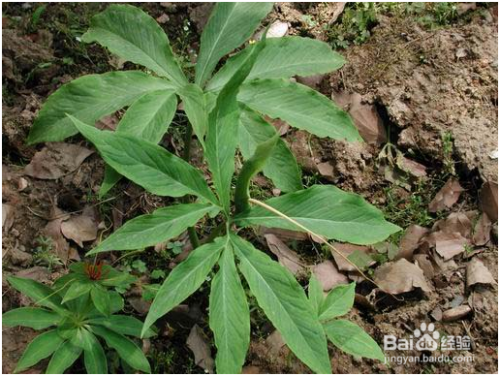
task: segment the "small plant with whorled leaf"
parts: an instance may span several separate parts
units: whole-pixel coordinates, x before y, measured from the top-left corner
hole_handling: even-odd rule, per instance
[[[182,202],[130,220],[90,251],[88,255],[114,250],[124,251],[142,249],[173,239],[188,230],[194,249],[187,259],[173,269],[157,292],[145,321],[143,333],[157,320],[186,299],[204,283],[212,269],[217,268],[210,287],[209,320],[217,348],[216,367],[219,373],[241,373],[250,340],[250,313],[244,288],[240,278],[242,274],[257,302],[292,351],[316,373],[331,372],[326,336],[346,351],[352,351],[331,334],[338,330],[354,330],[338,320],[322,325],[321,312],[310,303],[303,289],[291,273],[237,234],[242,228],[259,225],[308,232],[324,238],[360,244],[372,244],[383,240],[400,228],[385,221],[381,212],[356,195],[331,186],[316,185],[303,190],[300,169],[292,153],[265,116],[284,120],[293,127],[305,130],[317,136],[350,141],[362,141],[350,117],[329,99],[308,87],[290,80],[294,75],[307,76],[329,72],[342,67],[344,59],[320,41],[300,37],[265,38],[249,45],[231,57],[217,73],[212,74],[222,57],[244,44],[272,8],[271,3],[217,3],[202,34],[194,83],[189,82],[175,59],[167,37],[155,21],[138,9],[127,5],[113,5],[93,19],[90,29],[82,38],[85,42],[98,42],[123,59],[146,67],[149,72],[129,71],[86,76],[65,85],[48,99],[30,133],[29,142],[59,141],[79,132],[96,146],[107,165],[101,192],[107,192],[123,176],[158,196],[185,197]],[[184,160],[157,145],[165,133],[176,111],[178,96],[190,123],[186,131]],[[250,198],[249,187],[252,178],[261,171],[285,194],[262,203]],[[194,225],[205,216],[214,217],[221,213],[222,222],[207,243],[200,245]],[[210,180],[188,162],[193,131],[201,146],[211,174]],[[128,106],[115,132],[101,131],[92,126],[98,119]],[[234,188],[235,156],[238,148],[245,159]],[[360,344],[356,355],[381,358],[376,351],[365,351]],[[358,336],[362,342],[369,336]]]

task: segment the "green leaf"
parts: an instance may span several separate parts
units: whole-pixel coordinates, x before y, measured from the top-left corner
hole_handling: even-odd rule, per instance
[[[54,353],[48,365],[45,374],[62,374],[78,359],[82,352],[82,348],[75,346],[68,341],[66,341],[60,345]]]
[[[336,187],[327,185],[316,185],[311,188],[267,200],[265,203],[283,213],[311,231],[327,238],[362,245],[375,243],[383,240],[392,234],[401,230],[398,226],[391,224],[385,220],[382,212],[365,201],[361,196],[351,193],[344,192]],[[303,229],[262,207],[255,207],[248,212],[243,213],[235,218],[240,225],[264,225],[271,228],[279,228],[304,232]]]
[[[62,302],[63,304],[67,302],[89,293],[92,288],[92,284],[88,281],[74,281],[69,287],[64,297]]]
[[[184,110],[200,142],[204,147],[204,139],[208,126],[208,114],[206,98],[202,89],[197,84],[189,84],[181,88],[177,93],[182,99],[184,106]]]
[[[346,320],[339,319],[330,322],[324,325],[324,328],[329,340],[337,347],[343,351],[351,355],[380,360],[380,361],[384,362],[385,358],[384,354],[377,343],[365,332],[357,325]]]
[[[35,304],[47,307],[59,313],[63,314],[67,311],[61,307],[61,298],[51,288],[33,280],[11,276],[7,278],[10,285],[15,289],[32,299]]]
[[[252,157],[247,160],[243,165],[238,177],[235,193],[235,198],[236,214],[250,208],[249,202],[250,196],[249,189],[251,180],[257,173],[261,171],[267,161],[272,154],[275,146],[279,138],[279,134],[276,133],[274,136],[258,145]]]
[[[203,245],[191,252],[187,259],[174,268],[158,291],[149,311],[144,324],[141,336],[144,336],[148,328],[159,318],[181,303],[201,286],[209,272],[217,261],[226,242],[226,238],[217,238],[214,242]]]
[[[91,333],[89,337],[92,342],[92,345],[89,350],[84,350],[84,362],[86,370],[88,374],[108,374],[108,368],[106,355],[102,346],[96,337]]]
[[[330,46],[326,43],[315,39],[292,36],[278,38],[269,38],[263,51],[259,56],[246,81],[258,78],[261,79],[270,78],[274,79],[285,78],[289,78],[297,75],[303,77],[331,72],[342,67],[345,62],[343,56],[332,50]],[[249,47],[228,59],[223,68],[219,70],[209,82],[206,87],[207,91],[219,91],[241,65],[245,55],[249,53],[250,47]]]
[[[262,20],[271,10],[273,3],[243,3],[216,3],[214,8],[201,36],[201,45],[196,67],[196,75],[195,82],[199,85],[203,87],[204,83],[210,78],[213,70],[221,58],[244,43],[251,36]]]
[[[24,307],[11,310],[2,315],[2,325],[9,327],[18,326],[29,327],[36,330],[44,329],[58,324],[62,318],[58,313],[46,310],[41,308]]]
[[[142,371],[149,374],[151,371],[149,363],[142,351],[135,343],[124,336],[120,334],[101,326],[94,326],[93,330],[95,334],[103,338],[106,342],[108,346],[116,350],[120,357],[130,366],[135,369]]]
[[[91,297],[94,304],[94,305],[98,311],[102,313],[103,315],[108,316],[111,314],[111,307],[109,303],[109,300],[108,295],[106,290],[99,286],[93,286],[91,290]]]
[[[90,28],[81,38],[86,43],[96,42],[107,48],[113,53],[128,61],[144,66],[161,76],[167,77],[179,86],[185,85],[187,80],[175,59],[167,36],[157,22],[139,8],[128,5],[109,5],[107,9],[92,18]]]
[[[153,194],[174,197],[178,197],[191,194],[201,197],[218,206],[218,201],[208,186],[201,172],[186,162],[162,148],[149,142],[127,135],[104,131],[100,131],[93,127],[86,125],[77,119],[71,117],[74,123],[82,134],[94,144],[101,154],[106,163],[122,175],[140,185]]]
[[[321,305],[319,318],[323,321],[347,314],[353,306],[355,297],[355,284],[354,282],[348,285],[339,285],[330,291],[326,298]]]
[[[264,175],[271,179],[276,187],[285,192],[291,192],[303,189],[302,183],[301,170],[293,154],[283,140],[279,139],[273,150],[271,155],[265,164],[263,170]],[[240,119],[240,127],[238,128],[240,149],[244,158],[249,159],[255,151],[257,145],[272,137],[277,133],[274,127],[267,122],[259,115],[248,108],[242,111]]]
[[[254,248],[250,243],[231,233],[230,237],[236,253],[240,260],[240,269],[246,280],[259,305],[283,337],[284,341],[297,357],[317,373],[330,373],[331,369],[327,349],[326,339],[321,326],[302,288],[289,271],[277,263],[271,260],[268,256]]]
[[[206,151],[205,156],[212,174],[215,187],[221,203],[226,213],[230,212],[230,200],[231,182],[235,167],[235,156],[238,140],[238,126],[240,111],[236,98],[241,84],[248,74],[256,58],[265,44],[261,43],[259,48],[254,48],[242,66],[224,87],[218,96],[215,107],[210,114],[209,118],[206,141]]]
[[[40,361],[50,356],[61,345],[64,340],[58,335],[56,330],[51,330],[41,334],[34,338],[34,339],[27,347],[16,366],[14,373],[20,372],[36,364]]]
[[[141,332],[143,325],[141,321],[136,318],[132,316],[118,315],[114,315],[107,317],[99,317],[88,320],[90,324],[103,326],[116,332],[123,335],[127,335],[137,337],[141,337]],[[148,329],[145,334],[144,338],[149,338],[157,334],[152,329]]]
[[[156,78],[139,71],[128,71],[124,72],[112,72],[99,75],[89,75],[81,77],[64,85],[47,99],[32,127],[27,141],[31,144],[39,142],[61,141],[78,133],[72,122],[66,115],[69,114],[88,124],[93,124],[99,119],[133,103],[147,92],[170,89],[172,85],[164,79]]]
[[[257,79],[242,85],[238,98],[239,101],[256,111],[274,118],[280,118],[292,126],[306,131],[317,136],[350,141],[362,141],[362,140],[349,115],[328,98],[316,91],[306,86],[285,80],[275,79]]]
[[[90,255],[111,250],[132,250],[144,248],[155,245],[173,238],[179,235],[188,228],[192,226],[205,215],[213,209],[213,205],[209,204],[192,203],[190,204],[180,204],[158,209],[151,214],[143,215],[137,217],[127,222],[86,255]]]
[[[321,307],[325,298],[324,297],[323,289],[320,283],[312,272],[309,280],[308,291],[308,297],[313,309],[319,317],[321,311]]]
[[[78,327],[75,332],[75,336],[74,334],[71,338],[69,338],[70,341],[74,346],[82,348],[85,351],[89,351],[91,350],[93,345],[94,345],[94,335],[88,330],[82,327]]]
[[[242,367],[245,361],[250,339],[250,314],[245,292],[242,286],[235,263],[233,251],[229,242],[223,252],[219,262],[220,269],[213,279],[211,286],[209,309],[209,321],[210,327],[214,334],[215,344],[217,348],[216,365],[217,374],[230,374],[241,373]]]

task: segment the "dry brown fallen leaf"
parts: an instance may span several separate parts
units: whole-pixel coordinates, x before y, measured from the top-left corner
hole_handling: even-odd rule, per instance
[[[268,234],[264,236],[264,237],[271,252],[276,255],[280,264],[285,267],[289,270],[296,276],[302,276],[306,274],[307,265],[302,262],[298,254],[290,249],[287,245],[276,236],[272,234]]]
[[[471,237],[472,228],[472,224],[468,216],[464,213],[458,212],[460,213],[452,213],[445,219],[440,220],[436,222],[433,226],[432,230],[437,231],[439,230],[448,233],[459,233],[463,237],[467,239]]]
[[[491,221],[486,213],[482,213],[474,228],[473,243],[478,246],[486,245],[490,240],[490,236],[492,225]]]
[[[315,265],[311,268],[312,272],[321,284],[323,291],[327,292],[336,286],[340,284],[347,284],[349,281],[347,277],[343,274],[339,272],[332,261],[327,260],[319,264]]]
[[[304,241],[309,239],[309,235],[307,233],[303,232],[282,229],[272,228],[268,228],[264,226],[260,226],[257,233],[261,236],[265,236],[267,234],[272,234],[276,236],[281,240],[286,242],[289,241]]]
[[[457,202],[463,189],[456,178],[451,177],[436,195],[430,203],[428,207],[429,211],[434,213],[451,207]]]
[[[67,220],[62,222],[61,227],[61,231],[64,236],[68,239],[75,241],[79,246],[83,248],[83,242],[95,240],[97,236],[97,224],[93,215],[93,211],[90,207],[86,207],[81,215],[73,216]]]
[[[467,272],[467,287],[470,287],[476,284],[480,284],[493,285],[497,284],[492,274],[480,259],[475,256],[467,265],[466,274]]]
[[[409,262],[405,259],[401,259],[396,262],[389,262],[384,264],[377,269],[374,274],[374,280],[383,292],[394,294],[399,294],[409,292],[415,288],[419,288],[425,292],[431,292],[432,290],[425,278],[423,271],[416,265]]]
[[[48,143],[43,149],[35,154],[30,163],[30,164],[25,167],[24,173],[29,176],[40,179],[57,179],[74,171],[80,166],[85,159],[93,153],[93,151],[77,145],[64,143]]]
[[[69,244],[62,234],[61,229],[61,225],[63,221],[69,218],[69,215],[65,215],[65,213],[57,207],[53,206],[51,210],[51,218],[55,218],[47,223],[47,224],[41,232],[42,236],[50,237],[52,240],[52,249],[56,255],[58,257],[65,263],[69,260]]]
[[[328,22],[329,25],[333,25],[337,20],[344,10],[345,6],[348,3],[344,2],[327,2],[327,7],[325,10],[326,15],[325,16],[331,18]]]
[[[450,260],[455,256],[464,252],[465,250],[465,246],[470,242],[465,238],[458,232],[449,233],[442,231],[438,231],[432,234],[435,240],[436,252],[445,260]]]
[[[4,231],[4,234],[12,227],[14,218],[14,210],[15,210],[14,206],[7,204],[2,203],[2,227]]]
[[[429,230],[425,228],[418,225],[410,225],[406,230],[400,242],[399,251],[395,258],[397,260],[404,258],[410,261],[413,259],[413,254],[418,248],[423,237],[428,234]]]
[[[397,166],[403,171],[407,173],[416,178],[423,178],[427,176],[426,167],[423,165],[408,158],[401,154],[398,154],[396,162]]]
[[[480,209],[488,215],[491,221],[498,221],[498,184],[494,182],[488,181],[482,185],[479,195],[479,205]]]
[[[372,253],[370,247],[357,245],[346,243],[333,243],[333,246],[342,254],[346,257],[348,257],[356,251],[359,251],[366,254]],[[351,264],[337,253],[332,250],[331,252],[334,258],[336,264],[338,268],[338,270],[351,272],[358,271],[356,267]],[[369,266],[373,265],[377,262],[373,261],[369,265]]]
[[[192,328],[186,343],[189,348],[193,353],[195,358],[195,364],[203,369],[207,373],[214,373],[214,361],[211,356],[211,352],[209,343],[203,332],[199,326],[195,324]]]
[[[429,255],[425,254],[415,254],[414,257],[415,262],[424,273],[424,276],[430,280],[434,277],[435,273],[434,267],[429,257]]]

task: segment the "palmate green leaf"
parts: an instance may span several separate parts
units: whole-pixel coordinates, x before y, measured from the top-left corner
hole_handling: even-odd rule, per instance
[[[251,180],[257,173],[261,171],[267,161],[272,154],[275,146],[279,138],[279,134],[276,133],[273,137],[263,142],[257,146],[252,157],[245,161],[239,174],[235,192],[235,204],[237,213],[250,209],[249,201],[250,197],[249,189]]]
[[[315,39],[292,36],[278,38],[269,38],[263,51],[259,56],[246,81],[258,78],[261,79],[269,78],[276,79],[297,76],[303,77],[331,72],[342,67],[345,62],[343,56],[332,50],[328,44]],[[219,91],[241,65],[246,55],[254,45],[251,45],[229,59],[225,64],[213,77],[208,83],[206,87],[206,91]]]
[[[215,344],[217,348],[216,363],[216,369],[218,374],[231,374],[240,373],[244,363],[250,340],[250,314],[245,292],[242,286],[234,260],[234,254],[230,243],[228,243],[225,248],[219,261],[219,270],[213,280],[211,285],[209,309],[209,321],[210,327],[214,334]]]
[[[158,209],[151,214],[143,215],[137,217],[127,222],[86,255],[90,255],[111,250],[132,250],[139,249],[155,245],[173,238],[179,235],[189,227],[193,226],[200,219],[214,208],[211,204],[192,203],[190,204],[180,204]]]
[[[385,358],[384,354],[377,343],[361,328],[355,324],[347,320],[337,319],[339,320],[334,320],[324,325],[324,329],[330,341],[337,347],[343,351],[351,355],[374,359],[384,362]]]
[[[200,143],[204,146],[204,139],[208,126],[208,116],[209,112],[207,108],[206,98],[202,89],[197,84],[189,84],[178,90],[178,94],[182,99],[184,106],[184,110]]]
[[[238,125],[240,114],[240,110],[236,98],[241,84],[245,79],[251,69],[256,58],[266,43],[261,43],[258,48],[253,49],[251,54],[247,58],[245,62],[224,87],[218,96],[216,102],[215,107],[209,115],[206,143],[205,156],[212,174],[215,187],[221,203],[226,213],[230,213],[230,199],[231,183],[235,168],[235,156],[238,140]]]
[[[113,315],[108,317],[98,317],[90,319],[89,322],[90,324],[103,326],[116,332],[123,335],[131,336],[136,337],[140,337],[143,324],[140,320],[132,316],[118,315]],[[148,329],[143,338],[150,338],[156,334],[154,330]]]
[[[104,288],[96,285],[91,288],[91,298],[94,305],[97,310],[105,316],[111,315],[111,308],[107,292]]]
[[[109,5],[105,11],[94,16],[91,21],[90,29],[82,36],[82,40],[87,43],[96,42],[107,48],[113,53],[128,61],[144,66],[161,76],[167,77],[178,86],[182,86],[188,82],[180,67],[175,59],[167,36],[156,21],[139,8],[128,5]]]
[[[293,351],[295,355],[315,372],[320,373],[330,373],[331,369],[327,349],[326,339],[322,328],[303,290],[291,273],[276,262],[272,261],[268,256],[254,248],[250,243],[231,233],[230,238],[236,253],[240,261],[239,267],[258,303],[272,323],[280,332],[289,348]]]
[[[89,293],[92,288],[92,284],[89,279],[89,281],[75,281],[71,283],[63,298],[62,304],[63,302],[63,304],[74,299],[81,297],[81,296]]]
[[[87,75],[74,80],[64,85],[47,99],[32,127],[27,141],[31,144],[39,142],[60,141],[79,133],[67,115],[69,114],[88,124],[93,124],[99,119],[133,103],[145,94],[152,91],[172,89],[172,85],[167,80],[153,77],[145,73],[137,71],[127,71],[123,72],[112,72],[99,75]]]
[[[330,239],[334,239],[360,245],[373,244],[383,240],[392,234],[401,230],[399,227],[386,221],[382,212],[365,201],[361,196],[343,191],[333,186],[327,185],[315,185],[308,189],[288,194],[265,201],[265,203],[283,213],[311,231]],[[263,225],[270,227],[299,231],[304,231],[303,229],[275,214],[261,207],[256,207],[236,217],[237,223],[244,226],[253,225]]]
[[[118,124],[116,131],[134,136],[156,144],[161,141],[169,126],[175,114],[177,106],[177,98],[173,90],[159,90],[144,95],[132,104],[126,112]],[[106,166],[104,180],[99,192],[99,196],[102,197],[121,179],[121,175],[109,166]]]
[[[14,373],[20,372],[36,364],[40,361],[48,357],[65,341],[58,335],[56,330],[51,330],[41,334],[34,338],[34,339],[27,347],[16,366]]]
[[[61,305],[61,298],[51,288],[33,280],[11,276],[7,278],[10,285],[15,289],[32,299],[36,305],[44,306],[64,315],[66,311]]]
[[[263,170],[264,175],[271,179],[276,187],[285,192],[292,192],[302,189],[301,170],[293,154],[283,140],[279,139],[271,155],[265,164]],[[239,135],[239,146],[244,158],[249,159],[253,154],[257,146],[277,134],[275,128],[267,122],[259,115],[247,108],[242,111],[240,119],[240,125],[238,129]]]
[[[88,374],[107,374],[108,372],[107,360],[106,355],[102,346],[96,337],[91,333],[90,334],[89,339],[92,343],[89,350],[84,350],[84,362],[86,370]]]
[[[308,291],[308,299],[312,306],[315,313],[319,316],[321,312],[321,307],[324,300],[324,296],[323,289],[320,283],[312,272],[309,280]]]
[[[335,139],[345,140],[350,142],[362,140],[350,116],[326,97],[318,92],[306,86],[286,80],[276,79],[257,79],[243,84],[238,96],[238,100],[259,113],[267,115],[273,118],[279,118],[296,128],[304,130],[319,137],[329,137]]]
[[[116,350],[119,355],[130,367],[147,373],[151,373],[150,365],[142,350],[132,341],[126,337],[120,334],[101,326],[93,326],[92,328],[95,334],[103,338],[106,342],[108,346]]]
[[[221,58],[244,43],[248,39],[249,39],[264,17],[271,11],[273,3],[242,3],[216,3],[214,8],[201,36],[201,45],[196,67],[196,73],[195,82],[199,85],[203,87],[204,83],[210,78],[213,70]]]
[[[94,127],[85,124],[71,116],[72,121],[81,133],[96,146],[105,161],[114,169],[121,174],[152,193],[163,196],[178,197],[190,194],[203,198],[217,206],[218,201],[208,186],[201,172],[186,162],[157,145],[128,135],[105,131],[100,131]]]
[[[157,293],[146,318],[141,335],[142,338],[154,322],[182,302],[198,289],[206,279],[206,277],[217,261],[227,241],[225,238],[217,238],[215,241],[201,246],[192,251],[187,259],[174,268],[165,281]]]
[[[63,319],[58,313],[41,308],[23,307],[8,311],[2,315],[2,325],[9,327],[18,326],[29,327],[36,330],[41,330],[58,324]]]
[[[62,374],[78,359],[82,352],[82,348],[73,345],[70,341],[66,341],[59,346],[52,356],[50,360],[45,373],[48,374]]]
[[[321,305],[319,318],[323,321],[347,314],[353,306],[355,297],[355,282],[347,285],[339,285],[330,291],[326,298]]]

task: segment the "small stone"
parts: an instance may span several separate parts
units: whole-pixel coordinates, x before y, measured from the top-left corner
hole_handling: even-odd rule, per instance
[[[468,315],[472,310],[469,305],[463,305],[456,307],[443,312],[442,319],[443,321],[448,322],[458,320]]]

